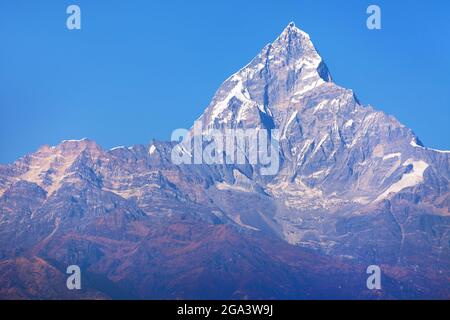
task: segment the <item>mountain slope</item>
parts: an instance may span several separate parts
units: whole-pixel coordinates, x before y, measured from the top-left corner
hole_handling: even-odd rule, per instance
[[[390,116],[360,103],[353,92],[334,83],[328,69],[307,34],[291,23],[273,43],[269,44],[246,66],[224,82],[199,120],[206,135],[212,129],[249,128],[278,129],[280,133],[280,167],[275,175],[264,176],[259,173],[258,166],[250,163],[219,165],[195,164],[174,164],[171,157],[175,142],[153,142],[147,146],[121,147],[105,151],[94,142],[86,139],[65,141],[56,147],[45,146],[9,165],[0,166],[0,292],[1,298],[59,298],[63,297],[146,298],[433,298],[450,296],[450,231],[449,152],[424,148],[412,131]],[[64,268],[69,264],[79,264],[87,278],[85,291],[71,295],[64,291]],[[365,268],[373,263],[382,266],[384,283],[382,292],[369,292],[365,286]]]
[[[378,231],[370,230],[371,237],[384,234],[394,234],[388,244],[396,243],[382,259],[377,253],[373,259],[387,261],[402,260],[402,251],[408,237],[419,243],[428,242],[419,250],[426,252],[431,245],[435,251],[448,253],[449,183],[449,152],[434,150],[423,147],[414,133],[391,116],[361,104],[352,92],[333,83],[328,69],[314,47],[309,36],[291,23],[273,43],[266,46],[252,62],[225,81],[200,119],[206,133],[211,128],[277,128],[281,131],[280,146],[281,168],[277,175],[262,180],[255,169],[244,171],[250,180],[259,182],[262,189],[276,199],[277,209],[270,214],[276,221],[285,239],[291,243],[310,246],[359,258],[348,250],[345,254],[341,246],[348,247],[353,245],[354,239],[349,243],[341,239],[346,237],[335,227],[353,219],[363,221],[371,230],[375,224],[384,229]],[[434,224],[437,220],[440,230],[432,240],[422,238],[426,232],[416,227],[424,223]],[[369,239],[361,234],[365,243],[373,241],[376,248],[384,247],[385,239]],[[386,216],[375,215],[376,212],[388,212]],[[448,268],[448,254],[444,265]]]

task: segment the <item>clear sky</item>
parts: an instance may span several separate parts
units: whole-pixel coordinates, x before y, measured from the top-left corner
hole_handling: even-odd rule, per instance
[[[189,1],[105,0],[38,1],[0,0],[0,163],[6,163],[35,150],[42,144],[54,145],[65,139],[91,138],[106,148],[150,142],[152,138],[168,141],[173,128],[188,128],[202,112],[223,80],[249,62],[266,43],[273,41],[290,21],[309,33],[315,45],[323,57],[338,84],[353,89],[361,101],[393,115],[416,132],[426,146],[450,150],[450,0],[425,1],[399,0],[394,1],[334,0],[253,0],[193,0]],[[366,28],[366,9],[369,4],[378,4],[382,11],[382,30],[372,32]],[[71,4],[80,5],[82,13],[82,30],[70,32],[66,27],[66,7]]]

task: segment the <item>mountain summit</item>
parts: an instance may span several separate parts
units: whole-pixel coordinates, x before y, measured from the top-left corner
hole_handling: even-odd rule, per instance
[[[394,118],[372,108],[361,105],[352,91],[333,83],[328,69],[307,34],[290,23],[273,43],[269,44],[245,67],[226,80],[218,90],[207,109],[200,118],[204,128],[278,128],[281,132],[281,154],[283,165],[280,174],[272,180],[274,190],[292,190],[293,205],[298,207],[309,206],[321,208],[342,203],[367,204],[380,201],[405,189],[419,187],[429,174],[431,181],[447,181],[448,153],[424,149],[415,142],[419,140],[411,130],[400,123]],[[428,201],[442,205],[442,201],[448,201],[448,196],[430,193]],[[299,189],[305,194],[298,198]]]
[[[268,127],[273,126],[271,107],[277,106],[279,107],[286,106],[294,93],[304,93],[309,90],[331,80],[331,76],[328,69],[311,42],[309,35],[297,28],[294,23],[290,23],[273,43],[266,45],[258,55],[245,67],[226,80],[219,89],[202,117],[204,127],[215,127],[224,125],[234,127],[242,124],[249,127],[256,126]]]
[[[253,165],[176,165],[170,160],[173,143],[153,141],[149,146],[121,147],[105,151],[90,140],[66,141],[55,147],[46,146],[12,164],[0,167],[0,298],[116,298],[266,299],[287,298],[450,298],[448,283],[450,275],[450,153],[423,147],[412,131],[393,117],[360,103],[353,92],[334,83],[326,65],[307,34],[290,23],[273,43],[266,45],[250,63],[224,81],[200,118],[204,129],[246,128],[277,129],[281,132],[279,144],[280,169],[274,176],[261,176]],[[87,278],[86,291],[71,294],[65,290],[65,266],[79,264]],[[365,290],[366,266],[374,264],[383,266],[383,290],[375,293]]]

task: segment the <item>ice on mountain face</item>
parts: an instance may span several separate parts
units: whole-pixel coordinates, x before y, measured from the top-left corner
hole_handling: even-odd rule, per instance
[[[417,142],[415,138],[413,138],[410,143],[411,146],[419,148],[423,148],[423,146],[420,146]]]
[[[353,125],[354,121],[355,120],[351,119],[347,121],[344,126],[346,128],[351,127]]]
[[[235,103],[239,105],[239,109],[237,118],[237,122],[245,119],[246,111],[250,108],[259,108],[251,99],[247,90],[244,86],[242,81],[243,80],[236,76],[231,79],[235,83],[233,88],[225,98],[219,100],[212,111],[211,120],[207,127],[210,127],[214,125],[214,120],[218,119],[220,115],[224,113],[224,111],[228,111],[228,116],[221,119],[218,123],[228,123],[231,119],[230,117],[237,111],[228,109]]]
[[[206,129],[217,126],[235,127],[241,124],[245,127],[266,127],[268,122],[272,124],[275,120],[270,108],[287,108],[291,102],[295,103],[304,96],[317,89],[327,82],[332,80],[328,70],[311,42],[309,35],[299,29],[290,23],[274,42],[265,46],[261,52],[247,65],[225,81],[215,95],[211,103],[201,118]]]
[[[329,134],[327,134],[323,136],[320,141],[315,148],[312,154],[313,155],[317,153],[318,151],[329,137]]]
[[[281,134],[281,139],[283,140],[287,138],[287,134],[290,126],[296,117],[298,113],[298,111],[294,111],[285,125],[283,129],[282,136]]]
[[[403,163],[403,167],[407,167],[411,166],[411,171],[407,173],[403,174],[402,178],[397,182],[392,185],[383,193],[375,200],[377,201],[383,200],[388,197],[392,193],[397,193],[407,188],[415,186],[423,182],[424,178],[424,173],[429,166],[429,164],[423,161],[416,161],[412,159],[409,159]]]
[[[120,149],[124,149],[127,147],[123,146],[116,146],[118,147],[114,147],[109,150],[112,151]]]
[[[274,184],[291,183],[294,178],[303,181],[306,187],[296,191],[292,186],[291,194],[301,194],[307,190],[318,190],[307,197],[301,196],[293,202],[300,207],[308,207],[307,201],[314,202],[316,207],[328,206],[330,201],[358,203],[368,203],[384,192],[394,192],[406,185],[423,183],[420,177],[420,162],[416,163],[414,180],[411,173],[400,174],[403,156],[427,163],[431,161],[416,154],[407,145],[414,134],[395,119],[369,106],[360,105],[352,90],[343,88],[332,82],[331,75],[308,35],[290,23],[273,42],[265,46],[259,54],[248,64],[226,80],[217,91],[211,103],[201,118],[204,128],[219,127],[268,128],[272,127],[281,130],[281,153],[283,157],[279,175],[275,179]],[[392,188],[387,191],[387,182],[391,183]],[[329,196],[334,192],[338,192],[334,197]],[[276,193],[285,192],[284,188]],[[391,182],[399,181],[398,185]]]
[[[420,148],[426,150],[434,151],[434,152],[450,154],[450,150],[441,150],[429,148],[422,146],[418,144],[415,138],[411,140],[410,145],[416,148]]]
[[[330,168],[326,169],[323,169],[315,172],[308,176],[308,178],[315,178],[322,177],[328,175],[331,170]]]
[[[293,61],[293,64],[297,70],[303,67],[318,68],[322,60],[311,41],[310,36],[305,32],[301,30],[291,23],[284,30],[281,34],[272,44],[269,58],[281,59],[279,58],[286,58],[287,62]]]
[[[16,179],[35,183],[47,192],[47,196],[50,196],[60,188],[65,179],[69,179],[72,175],[72,165],[87,151],[92,158],[97,157],[101,152],[101,148],[92,141],[85,138],[80,140],[64,140],[58,146],[52,147],[42,147],[35,153],[25,158],[25,161],[21,160],[17,162],[24,170]]]
[[[291,23],[284,30],[273,42],[265,46],[251,62],[230,77],[221,85],[201,119],[204,130],[215,128],[277,128],[281,133],[283,162],[279,173],[272,185],[290,187],[277,190],[262,184],[263,189],[274,195],[286,196],[290,205],[299,208],[329,208],[333,205],[345,203],[366,203],[385,192],[392,192],[403,186],[423,181],[409,176],[412,172],[399,176],[403,155],[407,158],[412,157],[410,150],[405,150],[403,139],[411,139],[408,130],[382,113],[371,108],[360,105],[352,91],[341,87],[332,82],[330,73],[307,34]],[[245,184],[225,181],[215,183],[218,190],[230,189],[252,192]],[[377,145],[390,145],[394,146],[375,152]],[[156,146],[152,145],[148,150],[150,155],[156,154]],[[185,149],[180,149],[184,154],[191,154]],[[421,167],[416,164],[414,172]],[[388,189],[386,180],[392,184]]]
[[[82,142],[88,140],[87,138],[83,138],[81,139],[76,139],[68,140],[64,140],[60,143],[75,142]]]
[[[386,155],[383,156],[383,160],[388,160],[394,158],[401,158],[401,153],[394,153]]]
[[[326,82],[322,80],[324,79],[318,79],[308,85],[306,85],[298,91],[297,90],[294,94],[294,97],[302,96],[306,93],[316,88],[325,83]]]
[[[439,251],[438,262],[444,257],[448,220],[435,217],[448,209],[448,157],[418,146],[411,131],[383,113],[361,105],[351,91],[334,84],[322,60],[315,50],[307,34],[290,24],[279,38],[265,48],[252,62],[225,81],[202,117],[203,125],[222,126],[262,127],[269,121],[283,134],[280,143],[280,173],[264,180],[252,166],[177,166],[169,162],[172,144],[156,143],[149,147],[137,145],[133,151],[103,152],[99,158],[90,142],[72,141],[53,148],[47,147],[18,163],[13,176],[0,165],[0,195],[10,182],[5,183],[4,175],[9,180],[21,179],[36,183],[47,191],[52,201],[46,201],[43,214],[53,216],[55,212],[72,213],[73,205],[67,210],[59,205],[69,195],[81,200],[74,204],[83,204],[83,212],[95,211],[96,218],[103,214],[119,222],[111,208],[122,210],[128,206],[165,221],[172,216],[202,217],[201,207],[225,223],[237,224],[251,232],[258,230],[261,235],[266,231],[249,218],[250,211],[266,219],[280,237],[292,244],[308,246],[332,255],[353,257],[364,263],[412,255],[431,265],[437,259],[422,259],[424,253]],[[179,152],[193,158],[194,151],[181,144]],[[389,203],[378,203],[373,200],[389,199]],[[110,233],[122,237],[118,228]],[[422,248],[411,250],[411,244]],[[401,192],[404,197],[392,197]],[[110,224],[100,220],[110,230]],[[139,228],[138,233],[148,234]]]
[[[335,99],[332,100],[334,101],[328,101],[330,100],[326,99],[324,100],[323,100],[315,106],[313,110],[313,114],[317,114],[316,113],[326,109],[328,107],[335,103]]]

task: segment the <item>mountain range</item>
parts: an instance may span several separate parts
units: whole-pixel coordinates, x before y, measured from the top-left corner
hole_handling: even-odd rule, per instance
[[[56,146],[44,146],[8,165],[0,165],[0,298],[5,299],[294,299],[450,299],[450,152],[426,148],[413,131],[383,112],[361,104],[354,92],[334,83],[330,71],[306,33],[290,23],[273,43],[267,44],[250,63],[227,79],[217,91],[208,107],[198,120],[205,130],[229,128],[279,130],[279,169],[275,175],[261,175],[256,164],[174,164],[170,156],[176,142],[153,141],[149,144],[105,150],[89,139],[64,141]],[[75,264],[81,267],[83,279],[82,290],[69,291],[66,287],[66,266]],[[368,265],[379,265],[382,271],[382,290],[369,290],[366,285]]]

